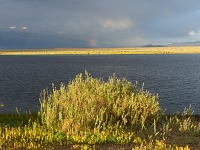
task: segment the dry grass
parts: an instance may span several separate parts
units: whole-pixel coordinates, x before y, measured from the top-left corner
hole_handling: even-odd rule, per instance
[[[184,46],[180,47],[148,47],[128,48],[67,48],[47,49],[33,49],[13,50],[2,50],[0,51],[0,55],[71,55],[82,54],[80,55],[97,54],[197,54],[199,53],[200,55],[200,46]]]
[[[103,79],[92,78],[86,71],[85,74],[80,74],[66,86],[62,83],[59,90],[53,87],[53,90],[51,94],[47,95],[47,91],[43,93],[40,100],[41,104],[40,114],[43,122],[48,128],[53,128],[57,130],[67,131],[69,133],[73,133],[82,131],[95,130],[105,130],[114,126],[118,130],[126,128],[129,128],[130,131],[136,129],[144,129],[147,121],[147,119],[156,117],[159,109],[158,97],[148,92],[138,88],[137,84],[133,84],[125,79],[119,79],[114,76],[110,77],[106,83]]]

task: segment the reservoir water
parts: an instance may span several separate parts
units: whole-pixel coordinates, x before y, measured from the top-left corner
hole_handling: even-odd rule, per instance
[[[94,77],[103,77],[105,80],[114,73],[119,78],[125,78],[134,83],[138,81],[139,85],[144,84],[146,89],[152,93],[158,93],[160,98],[159,101],[161,108],[166,109],[165,113],[168,114],[178,112],[176,111],[182,112],[185,107],[189,107],[191,105],[195,114],[200,114],[200,55],[186,54],[188,55],[71,55],[49,56],[0,56],[0,103],[5,105],[0,109],[0,113],[10,113],[15,112],[15,108],[17,107],[21,113],[29,110],[32,112],[37,112],[39,107],[39,99],[41,90],[46,88],[50,89],[53,82],[58,88],[61,82],[67,83],[78,74],[87,70]]]

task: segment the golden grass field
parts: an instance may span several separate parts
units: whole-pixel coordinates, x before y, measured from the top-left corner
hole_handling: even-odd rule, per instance
[[[80,54],[86,55],[89,54],[197,54],[199,53],[200,55],[200,46],[181,46],[179,47],[144,47],[124,48],[66,48],[46,49],[33,49],[5,50],[0,50],[0,55],[68,55],[73,54],[71,55]]]

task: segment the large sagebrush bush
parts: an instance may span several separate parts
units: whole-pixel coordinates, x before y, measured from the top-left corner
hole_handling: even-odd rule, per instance
[[[61,84],[59,89],[56,89],[53,85],[53,89],[51,93],[49,93],[45,90],[41,93],[40,104],[41,104],[39,114],[41,118],[43,125],[45,125],[50,129],[60,130],[68,132],[69,131],[84,131],[96,128],[97,126],[100,128],[111,126],[134,127],[139,127],[144,128],[147,119],[156,115],[159,109],[158,96],[152,94],[137,86],[137,83],[133,84],[125,79],[119,79],[114,76],[109,77],[108,81],[105,81],[101,78],[93,78],[89,73],[85,72],[85,74],[78,74],[75,79],[70,81],[68,85]]]

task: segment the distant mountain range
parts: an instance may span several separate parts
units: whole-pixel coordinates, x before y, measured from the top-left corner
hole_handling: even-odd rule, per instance
[[[150,44],[142,46],[143,47],[166,47],[163,45],[157,45]]]
[[[164,47],[177,46],[200,46],[200,41],[197,41],[193,42],[189,42],[175,43],[162,45],[158,45],[150,44],[142,46],[143,47]]]

